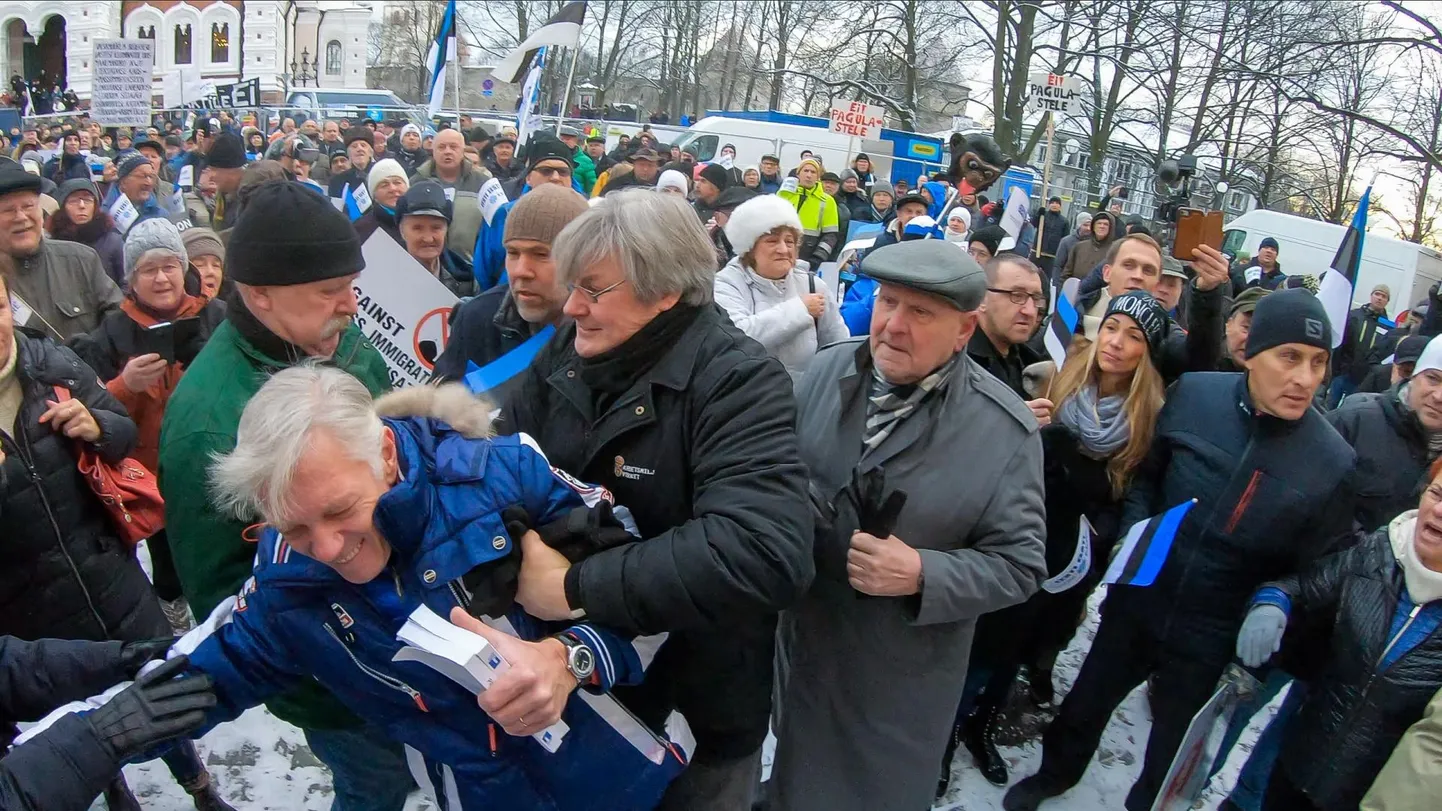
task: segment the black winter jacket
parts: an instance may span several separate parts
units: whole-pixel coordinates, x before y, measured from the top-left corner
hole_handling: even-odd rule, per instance
[[[1185,517],[1153,586],[1112,586],[1107,599],[1107,611],[1128,613],[1168,646],[1202,662],[1224,664],[1232,658],[1236,637],[1250,597],[1261,583],[1291,574],[1347,541],[1352,527],[1354,452],[1314,408],[1297,421],[1285,421],[1254,409],[1244,374],[1209,372],[1183,375],[1168,393],[1150,450],[1137,471],[1127,494],[1120,531],[1192,498],[1198,502]]]
[[[1349,312],[1342,342],[1333,355],[1333,375],[1347,375],[1354,382],[1359,382],[1368,372],[1370,355],[1375,346],[1394,326],[1384,313],[1377,313],[1367,305],[1363,305]]]
[[[1287,727],[1278,762],[1295,784],[1323,811],[1355,810],[1405,731],[1421,717],[1428,702],[1442,685],[1442,632],[1436,628],[1436,603],[1418,611],[1419,636],[1430,613],[1431,633],[1409,639],[1408,626],[1396,629],[1394,619],[1405,586],[1385,526],[1348,550],[1326,558],[1299,575],[1272,584],[1291,597],[1293,617],[1310,615],[1331,625],[1331,652],[1321,673],[1310,679],[1307,700]],[[1378,672],[1390,644],[1406,652]]]
[[[1382,394],[1360,394],[1348,396],[1340,407],[1326,415],[1326,419],[1356,451],[1356,519],[1362,531],[1369,532],[1385,527],[1394,517],[1416,506],[1426,479],[1428,452],[1426,436],[1416,416],[1403,411],[1397,387]]]
[[[0,636],[0,742],[8,747],[14,722],[36,722],[53,709],[68,702],[83,700],[131,677],[121,661],[121,642],[100,643],[50,639],[31,642]],[[121,766],[99,742],[91,726],[80,716],[71,713],[0,760],[0,807],[8,811],[84,811],[112,780]]]
[[[788,374],[759,344],[736,329],[719,308],[705,307],[669,349],[601,414],[592,415],[594,395],[582,381],[573,323],[561,331],[530,367],[518,393],[507,400],[503,412],[509,430],[534,436],[554,466],[612,490],[618,503],[629,507],[645,540],[600,552],[570,568],[565,588],[572,607],[584,607],[589,620],[626,633],[671,632],[640,686],[614,690],[617,697],[648,724],[660,724],[673,708],[681,710],[695,733],[700,751],[721,759],[751,754],[764,742],[771,708],[772,671],[777,615],[802,595],[813,577],[812,520],[795,428],[795,402]]]
[[[30,640],[48,637],[97,640],[141,640],[171,633],[148,579],[130,551],[110,528],[108,515],[79,472],[70,441],[38,420],[56,396],[52,386],[64,386],[91,411],[103,434],[96,448],[103,460],[114,463],[125,457],[135,445],[138,431],[122,405],[100,385],[95,372],[83,364],[73,352],[29,330],[16,329],[17,371],[23,387],[23,401],[15,425],[0,432],[5,459],[0,465],[0,525],[5,526],[5,543],[0,545],[0,633]]]

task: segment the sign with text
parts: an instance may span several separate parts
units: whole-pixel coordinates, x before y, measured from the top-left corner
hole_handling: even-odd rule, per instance
[[[1069,75],[1038,73],[1028,76],[1027,108],[1029,112],[1050,112],[1064,115],[1081,112],[1080,99],[1084,84],[1080,77]]]
[[[382,229],[377,229],[362,247],[366,267],[354,283],[358,306],[355,323],[385,359],[392,384],[397,388],[428,383],[432,377],[435,361],[443,349],[448,338],[450,312],[458,300],[441,282],[424,268]]]
[[[857,101],[847,102],[832,102],[830,109],[831,132],[859,138],[879,138],[881,129],[884,125],[884,108],[880,106],[870,105]]]
[[[153,83],[154,41],[147,39],[96,39],[93,44],[94,75],[105,79],[95,83],[90,108],[90,117],[102,126],[129,126],[144,127],[149,125]]]

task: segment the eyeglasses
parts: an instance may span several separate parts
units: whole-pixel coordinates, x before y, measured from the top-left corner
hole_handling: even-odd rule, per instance
[[[551,167],[539,166],[531,170],[542,175],[542,177],[549,178],[553,176],[559,176],[564,178],[568,178],[572,176],[571,168],[565,167]]]
[[[598,291],[594,291],[579,285],[567,285],[568,291],[572,292],[579,291],[591,300],[592,303],[599,303],[602,296],[614,290],[628,281],[624,277],[623,279]]]
[[[985,288],[990,292],[1006,296],[1013,304],[1019,305],[1023,305],[1029,300],[1039,308],[1045,305],[1046,299],[1044,295],[1040,294],[1030,294],[1022,290],[1009,290],[993,288]]]

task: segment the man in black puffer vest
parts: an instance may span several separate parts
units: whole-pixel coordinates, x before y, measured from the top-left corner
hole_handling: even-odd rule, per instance
[[[1194,498],[1196,502],[1178,527],[1169,551],[1151,586],[1113,585],[1103,607],[1100,627],[1078,678],[1045,735],[1041,771],[1012,787],[1003,802],[1007,811],[1033,811],[1046,799],[1061,794],[1080,781],[1114,708],[1141,682],[1154,676],[1151,700],[1153,723],[1141,774],[1124,803],[1130,811],[1149,810],[1192,718],[1208,699],[1234,651],[1234,643],[1252,592],[1264,582],[1288,576],[1343,542],[1352,528],[1354,452],[1312,406],[1314,393],[1325,377],[1332,343],[1328,316],[1316,297],[1301,289],[1275,292],[1258,302],[1246,347],[1246,373],[1192,373],[1183,375],[1169,392],[1150,451],[1134,477],[1120,525],[1124,529]]]

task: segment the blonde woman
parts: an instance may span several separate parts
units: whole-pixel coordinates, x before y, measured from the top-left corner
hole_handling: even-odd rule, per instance
[[[964,743],[985,777],[996,785],[1007,784],[1007,766],[994,745],[998,721],[1009,688],[1023,663],[1034,665],[1029,677],[1033,700],[1040,704],[1052,701],[1050,662],[1069,642],[1090,593],[1105,568],[1106,557],[1119,532],[1123,496],[1151,444],[1166,389],[1154,360],[1167,334],[1168,317],[1162,305],[1146,292],[1132,291],[1110,301],[1096,341],[1071,357],[1052,383],[1051,398],[1056,404],[1054,422],[1042,429],[1046,501],[1048,585],[1023,604],[983,616],[978,623],[969,672],[952,744]],[[1077,544],[1083,517],[1092,528],[1090,549],[1078,553]],[[1067,578],[1072,563],[1090,555],[1090,565],[1083,573]],[[948,751],[942,783],[949,779],[951,758]]]

